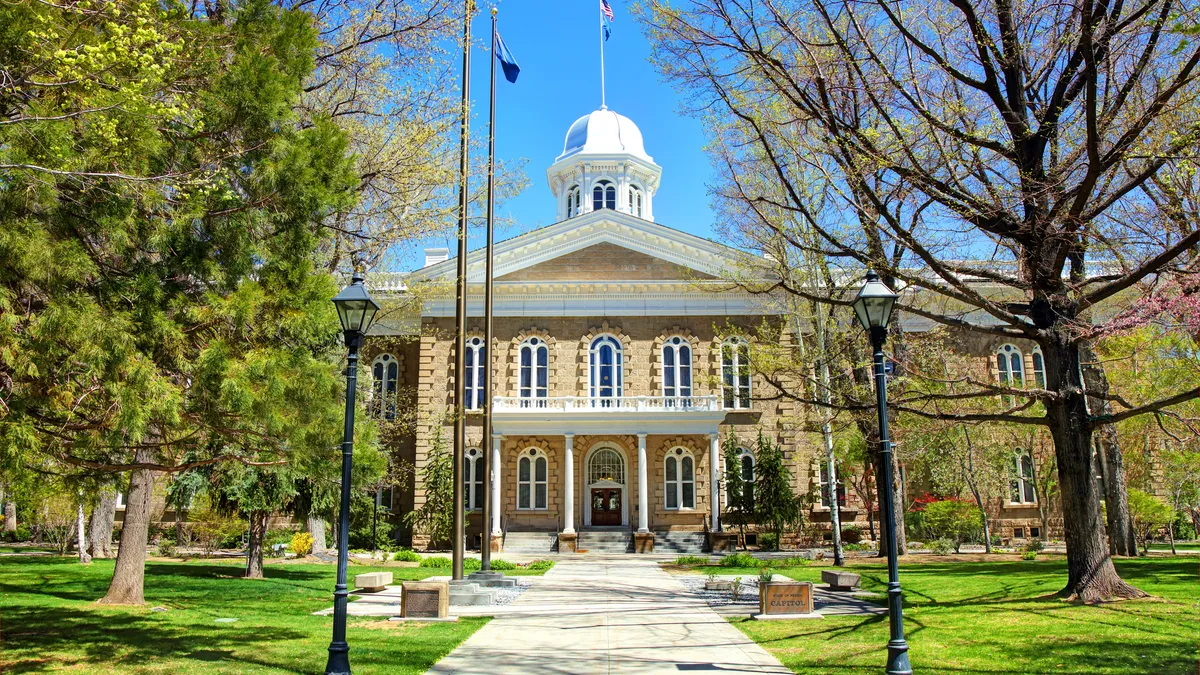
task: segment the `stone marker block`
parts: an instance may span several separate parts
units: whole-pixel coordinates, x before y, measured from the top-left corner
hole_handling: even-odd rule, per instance
[[[829,590],[836,591],[852,591],[859,585],[860,579],[860,575],[848,572],[826,570],[822,570],[821,575],[821,581],[829,585]]]
[[[735,551],[738,537],[737,533],[731,532],[709,532],[708,534],[711,553],[730,553]]]
[[[764,615],[779,614],[810,614],[814,613],[813,586],[812,582],[778,581],[772,581],[760,586],[760,602],[759,613]]]
[[[649,532],[644,533],[639,532],[634,535],[636,553],[654,553],[655,537],[654,533]]]
[[[570,552],[575,554],[577,551],[577,533],[560,532],[558,536],[559,552],[564,553]]]
[[[385,587],[393,583],[393,574],[389,572],[375,572],[371,573],[359,574],[354,577],[354,584],[356,588],[366,591],[373,592],[384,590]]]
[[[448,616],[449,604],[449,585],[445,582],[415,581],[403,581],[402,586],[401,609],[401,617],[423,617],[444,618]]]

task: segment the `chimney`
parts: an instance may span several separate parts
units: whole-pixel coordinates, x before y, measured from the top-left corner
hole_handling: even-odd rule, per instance
[[[446,261],[449,257],[449,249],[443,247],[439,248],[425,248],[425,267]]]

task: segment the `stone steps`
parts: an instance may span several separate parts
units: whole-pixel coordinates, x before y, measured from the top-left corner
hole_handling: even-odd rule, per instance
[[[684,555],[698,555],[704,553],[707,545],[706,535],[702,532],[655,532],[655,553],[662,553]]]
[[[508,553],[534,555],[549,554],[557,551],[557,533],[551,532],[517,532],[509,531],[504,537],[503,552]]]
[[[588,530],[582,530],[578,533],[577,544],[577,550],[586,550],[592,553],[608,553],[613,554],[628,553],[634,551],[634,540],[632,531]]]

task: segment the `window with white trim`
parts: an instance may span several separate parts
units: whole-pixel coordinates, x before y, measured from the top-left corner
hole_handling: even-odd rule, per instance
[[[579,187],[577,185],[570,187],[567,193],[567,210],[566,217],[570,218],[580,214],[582,205],[581,200],[581,193]]]
[[[387,511],[393,510],[394,489],[390,484],[389,486],[378,488],[376,492],[376,506]]]
[[[828,463],[822,460],[819,464],[820,500],[820,506],[823,508],[831,508],[830,501],[830,477]],[[846,504],[846,499],[847,493],[844,481],[838,481],[837,492],[837,500],[839,508],[844,508]]]
[[[629,213],[639,218],[643,217],[643,193],[637,186],[631,186],[629,190],[629,199],[628,206]]]
[[[662,348],[663,370],[663,395],[669,399],[676,398],[685,398],[690,399],[692,395],[692,351],[689,342],[681,336],[674,336],[665,341]]]
[[[482,509],[484,497],[484,475],[485,467],[484,454],[479,448],[467,448],[464,454],[463,476],[464,486],[464,498],[467,509],[472,511]]]
[[[535,448],[531,448],[522,453],[518,460],[517,476],[518,480],[518,499],[517,508],[523,510],[543,510],[548,508],[548,461],[544,452]]]
[[[695,473],[694,458],[690,452],[683,448],[675,448],[669,451],[665,459],[664,473],[665,477],[665,505],[668,510],[689,509],[695,508]]]
[[[998,348],[995,354],[995,359],[1000,385],[1016,388],[1023,388],[1025,379],[1024,374],[1024,365],[1022,351],[1012,344],[1005,344]]]
[[[751,392],[751,379],[749,359],[749,345],[745,340],[739,337],[733,337],[724,341],[721,348],[722,362],[722,377],[724,397],[724,407],[731,409],[746,409],[750,408]]]
[[[1040,389],[1044,389],[1046,385],[1044,358],[1042,350],[1040,346],[1034,346],[1031,352],[1032,373],[1035,386]]]
[[[604,447],[595,451],[588,459],[587,484],[591,485],[603,482],[625,483],[625,464],[621,455],[612,448]]]
[[[589,395],[593,400],[592,405],[613,406],[613,399],[623,396],[623,356],[621,343],[612,335],[601,335],[592,341],[589,351]]]
[[[596,211],[606,208],[615,210],[617,198],[615,185],[609,181],[602,180],[597,183],[593,189],[593,210]]]
[[[398,384],[398,360],[390,354],[385,353],[376,356],[372,363],[372,398],[370,402],[370,412],[373,417],[380,419],[393,420],[396,416]]]
[[[519,380],[518,393],[522,407],[545,406],[545,400],[548,396],[548,347],[545,341],[538,337],[530,337],[521,344],[519,350]]]
[[[467,410],[480,410],[483,406],[485,394],[487,357],[486,346],[482,338],[474,337],[466,341],[465,362],[465,401]]]
[[[1034,482],[1034,473],[1032,455],[1026,451],[1019,451],[1014,459],[1015,469],[1014,477],[1011,483],[1011,502],[1015,504],[1036,504],[1036,494]]]

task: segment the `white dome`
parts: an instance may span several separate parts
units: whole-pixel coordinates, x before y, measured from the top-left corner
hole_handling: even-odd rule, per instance
[[[630,154],[649,162],[653,161],[644,148],[642,135],[638,127],[628,118],[606,108],[602,108],[580,118],[573,123],[566,134],[563,152],[555,161],[579,154],[597,154],[601,155]]]

